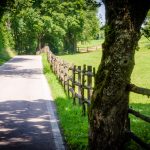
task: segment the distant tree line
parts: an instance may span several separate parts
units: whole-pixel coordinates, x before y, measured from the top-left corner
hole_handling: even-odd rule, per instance
[[[45,45],[49,45],[52,51],[55,53],[61,52],[62,53],[75,53],[77,49],[77,41],[86,41],[92,39],[96,39],[98,34],[100,30],[100,24],[98,19],[96,15],[97,9],[95,5],[96,4],[91,2],[93,1],[79,0],[23,0],[14,0],[13,5],[8,4],[11,2],[7,1],[1,4],[2,8],[1,11],[1,18],[0,27],[2,36],[6,46],[9,45],[21,54],[24,53],[30,54],[34,53],[39,49]]]
[[[142,33],[149,41],[150,39],[150,11],[149,11],[146,18],[142,28]]]

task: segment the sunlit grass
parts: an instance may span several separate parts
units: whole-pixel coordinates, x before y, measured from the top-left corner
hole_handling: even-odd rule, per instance
[[[146,38],[142,37],[139,43],[140,50],[136,51],[135,58],[135,66],[132,74],[131,81],[135,85],[147,88],[150,88],[150,48],[150,43]],[[82,66],[84,64],[91,65],[94,67],[98,68],[98,66],[100,63],[102,52],[103,51],[99,50],[98,51],[87,53],[83,53],[72,55],[68,55],[60,56],[60,57],[68,62],[72,63],[76,65],[80,65]],[[146,96],[141,95],[132,93],[130,95],[130,106],[134,109],[141,112],[143,114],[150,116],[150,99]],[[131,117],[131,129],[140,137],[145,141],[149,143],[150,143],[150,125],[139,119],[132,116]],[[139,149],[137,146],[133,145],[131,147],[135,149]]]
[[[105,39],[102,39],[98,40],[92,40],[85,42],[78,42],[77,46],[80,47],[90,47],[97,46],[101,45],[101,44],[104,40]]]
[[[52,73],[46,60],[46,56],[43,56],[44,67],[44,71],[52,90],[53,95],[56,101],[61,126],[70,149],[82,149],[84,150],[86,148],[88,141],[88,126],[87,117],[82,117],[81,114],[81,109],[78,105],[73,107],[72,100],[70,99],[66,96],[62,87],[59,83],[55,75]],[[147,88],[150,88],[150,79],[149,81],[150,73],[150,49],[148,49],[148,45],[149,41],[144,38],[142,38],[139,43],[140,48],[139,51],[136,51],[135,60],[135,65],[131,81],[133,84]],[[60,56],[60,57],[68,62],[72,63],[76,65],[84,65],[82,64],[91,65],[97,69],[101,59],[102,52],[103,51],[100,50],[92,52],[72,55],[66,55]],[[131,93],[130,96],[130,106],[141,113],[150,116],[150,101],[147,96]],[[142,138],[145,142],[150,143],[150,125],[139,119],[130,115],[131,121],[131,128],[138,136]],[[140,150],[141,148],[137,146],[138,145],[132,143],[128,148],[128,149],[135,150]]]

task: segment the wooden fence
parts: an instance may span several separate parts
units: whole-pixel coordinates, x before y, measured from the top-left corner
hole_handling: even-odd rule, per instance
[[[82,53],[88,52],[97,51],[99,49],[101,49],[101,45],[97,45],[97,46],[83,47],[77,47],[77,52]]]
[[[59,80],[63,86],[69,97],[71,96],[73,99],[73,104],[76,104],[76,99],[80,100],[79,101],[79,103],[82,107],[82,114],[85,115],[86,113],[86,109],[90,104],[91,97],[94,85],[95,73],[95,68],[91,66],[89,66],[83,65],[83,67],[74,65],[66,62],[62,60],[53,54],[49,49],[49,47],[45,47],[38,53],[45,52],[47,53],[47,59],[53,71],[57,76]],[[127,130],[126,131],[126,132],[131,139],[132,139],[142,147],[147,150],[150,150],[150,144],[148,144],[143,141],[136,135],[130,130],[130,118],[129,120],[129,125]],[[127,88],[130,92],[133,92],[139,94],[150,96],[150,89],[146,89],[144,88],[138,87],[132,84],[129,84]],[[150,117],[144,115],[130,108],[128,110],[128,114],[131,114],[149,123],[150,123]]]
[[[132,140],[133,140],[137,143],[143,148],[146,150],[150,150],[150,144],[145,143],[143,140],[133,133],[130,129],[130,124],[129,122],[129,127],[127,131],[126,132]],[[136,86],[137,85],[129,84],[127,88],[130,92],[133,92],[138,94],[147,95],[149,98],[150,94],[150,89],[148,89]],[[150,117],[148,116],[146,116],[136,111],[131,108],[128,109],[128,114],[131,114],[138,118],[139,118],[144,121],[150,123]]]
[[[41,49],[42,52],[46,52],[47,54],[47,59],[50,64],[51,67],[53,72],[55,73],[63,87],[70,98],[71,96],[73,100],[73,104],[76,104],[77,99],[78,101],[78,102],[82,107],[82,114],[85,115],[86,113],[87,108],[90,104],[90,101],[94,85],[95,73],[95,68],[91,66],[87,66],[85,65],[81,66],[77,66],[73,64],[68,63],[63,60],[62,60],[51,52],[48,47]]]

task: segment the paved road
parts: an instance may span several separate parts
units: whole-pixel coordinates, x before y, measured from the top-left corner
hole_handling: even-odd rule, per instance
[[[55,113],[55,108],[53,102],[47,82],[42,72],[42,67],[41,56],[16,56],[15,58],[0,67],[0,150],[64,150],[64,148],[61,135],[59,130]]]

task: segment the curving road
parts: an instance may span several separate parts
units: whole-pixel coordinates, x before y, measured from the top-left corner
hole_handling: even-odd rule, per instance
[[[64,150],[64,144],[60,132],[58,125],[58,121],[55,114],[55,108],[47,82],[42,72],[42,67],[41,56],[16,56],[11,60],[0,67],[0,150]]]

